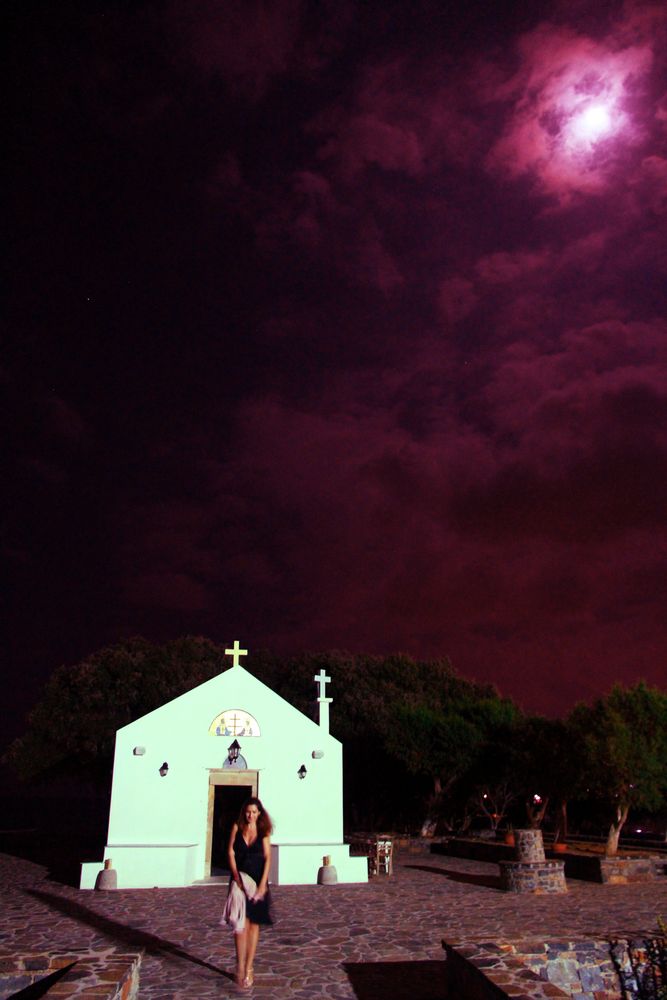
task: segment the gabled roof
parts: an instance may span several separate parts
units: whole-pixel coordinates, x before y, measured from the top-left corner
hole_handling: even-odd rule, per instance
[[[244,707],[250,711],[253,706],[236,704],[232,705],[231,701],[247,700],[249,698],[258,698],[263,702],[272,703],[279,707],[283,713],[296,715],[303,722],[313,726],[321,740],[324,736],[330,739],[336,739],[323,732],[318,723],[311,719],[240,665],[230,667],[230,668],[130,723],[117,732],[122,732],[138,725],[158,715],[180,714],[180,710],[187,705],[206,704],[212,720],[217,712],[229,708]],[[230,704],[222,704],[222,700],[227,694]]]

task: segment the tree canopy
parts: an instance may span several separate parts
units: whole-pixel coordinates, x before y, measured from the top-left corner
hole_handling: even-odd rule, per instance
[[[607,844],[607,853],[616,854],[621,830],[632,807],[654,811],[664,804],[667,796],[667,694],[640,681],[629,689],[616,685],[606,697],[597,699],[592,705],[578,704],[570,715],[569,724],[577,734],[584,753],[579,790],[585,796],[594,796],[606,803],[612,815]]]
[[[116,730],[219,673],[228,662],[222,649],[206,639],[186,637],[156,646],[142,638],[135,638],[101,649],[73,666],[59,666],[47,683],[42,698],[29,715],[26,732],[9,747],[7,758],[24,780],[63,774],[106,780],[111,773]]]
[[[629,688],[617,687],[590,705],[577,705],[566,721],[524,716],[512,701],[501,697],[493,686],[459,677],[447,659],[417,660],[402,654],[381,657],[334,651],[287,657],[259,650],[248,657],[248,670],[308,716],[317,719],[315,676],[322,669],[334,679],[331,732],[344,746],[346,814],[352,826],[412,828],[428,813],[433,820],[448,810],[454,824],[476,809],[497,821],[514,796],[524,798],[531,822],[540,823],[548,801],[557,804],[564,822],[567,799],[594,797],[612,810],[608,850],[614,851],[630,808],[657,809],[667,800],[667,694],[641,683]],[[77,664],[55,670],[30,716],[25,733],[13,743],[5,757],[26,781],[65,775],[108,783],[111,776],[115,731],[229,668],[225,648],[201,637],[185,637],[158,645],[137,637],[99,650]]]

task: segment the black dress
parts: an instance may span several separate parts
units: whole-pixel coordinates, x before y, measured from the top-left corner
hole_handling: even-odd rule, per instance
[[[261,837],[257,838],[249,847],[246,843],[239,828],[234,839],[233,848],[238,871],[247,873],[259,886],[263,871],[265,861]],[[269,925],[273,923],[270,911],[270,894],[268,888],[263,899],[256,902],[249,899],[246,900],[246,913],[249,920],[256,924]]]

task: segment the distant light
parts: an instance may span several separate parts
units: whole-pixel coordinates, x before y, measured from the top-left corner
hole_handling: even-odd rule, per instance
[[[542,798],[539,794],[535,793],[533,796],[533,801],[535,804],[539,804],[542,802]]]

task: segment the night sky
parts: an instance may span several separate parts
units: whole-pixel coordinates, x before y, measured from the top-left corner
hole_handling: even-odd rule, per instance
[[[665,684],[667,641],[667,5],[663,2],[447,0],[198,0],[37,3],[8,3],[10,75],[9,290],[1,368],[8,447],[0,541],[10,577],[5,673],[14,689],[10,723],[16,730],[54,668],[131,634],[161,641],[187,633],[285,652],[328,649],[450,657],[459,673],[498,685],[527,709],[554,715],[607,689],[613,681]]]

